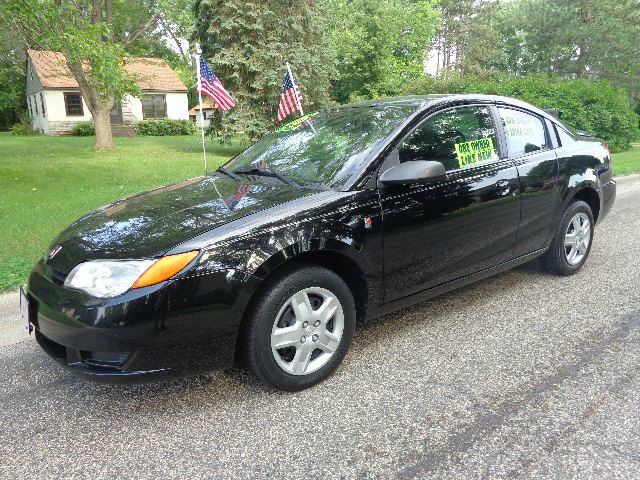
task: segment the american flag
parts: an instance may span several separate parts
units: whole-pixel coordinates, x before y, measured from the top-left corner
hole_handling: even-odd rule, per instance
[[[303,104],[303,98],[297,86],[294,81],[289,68],[284,78],[284,82],[280,98],[278,109],[277,121],[280,122],[286,118],[291,113],[299,110],[299,105]],[[296,95],[298,100],[296,102]]]
[[[229,209],[233,210],[237,207],[241,200],[251,193],[256,194],[264,191],[266,187],[258,185],[241,184],[237,188],[235,194],[229,197],[224,198],[223,200]]]
[[[266,159],[262,158],[252,162],[252,166],[255,168],[260,169],[265,169],[267,168],[267,164]]]
[[[220,81],[212,71],[204,60],[200,57],[199,61],[200,69],[200,81],[197,90],[208,96],[214,100],[221,110],[227,111],[234,107],[236,104],[235,100],[229,94]]]

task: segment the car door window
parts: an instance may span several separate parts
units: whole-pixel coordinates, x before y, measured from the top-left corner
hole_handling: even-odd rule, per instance
[[[498,108],[499,113],[503,120],[506,132],[507,144],[510,157],[515,158],[534,152],[550,148],[547,143],[544,125],[540,118],[522,111],[504,108]]]
[[[447,171],[455,170],[498,159],[496,134],[488,107],[462,107],[443,112],[427,119],[402,142],[398,149],[400,162],[423,160],[441,162]]]

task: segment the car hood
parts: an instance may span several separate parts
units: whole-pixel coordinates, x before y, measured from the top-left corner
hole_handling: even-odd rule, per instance
[[[151,258],[160,256],[180,243],[234,220],[279,204],[317,193],[313,190],[293,187],[260,179],[253,181],[248,179],[238,180],[214,176],[193,178],[128,197],[96,210],[79,219],[62,232],[51,245],[51,253],[60,250],[46,262],[57,271],[66,274],[77,264],[91,259],[114,259]]]

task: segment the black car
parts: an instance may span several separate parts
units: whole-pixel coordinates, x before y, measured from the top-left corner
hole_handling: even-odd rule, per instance
[[[24,311],[41,347],[63,366],[88,379],[109,382],[135,381],[242,363],[268,386],[286,390],[302,390],[328,377],[343,360],[351,342],[356,321],[391,312],[540,257],[547,270],[567,276],[579,270],[589,256],[595,225],[605,217],[614,202],[616,190],[608,147],[593,138],[578,138],[555,118],[526,103],[498,96],[457,95],[388,99],[327,109],[286,125],[248,148],[218,171],[122,199],[80,218],[57,237],[46,256],[35,265],[23,297]]]

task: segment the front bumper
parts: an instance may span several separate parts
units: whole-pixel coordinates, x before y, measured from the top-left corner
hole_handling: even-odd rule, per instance
[[[191,276],[186,275],[161,284],[132,291],[111,299],[98,299],[81,292],[63,287],[49,271],[48,266],[41,261],[34,268],[29,280],[28,292],[31,320],[35,328],[36,341],[57,362],[74,373],[90,380],[109,383],[131,383],[147,381],[172,375],[183,375],[213,368],[224,368],[233,364],[237,334],[243,311],[248,300],[247,285],[251,285],[252,277],[242,272],[231,270],[199,273]]]

